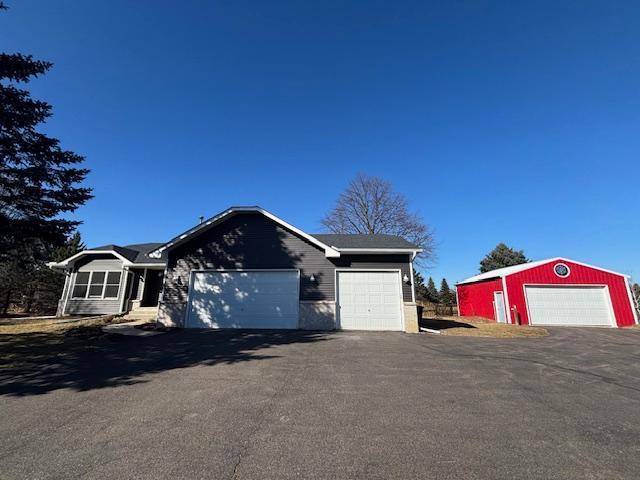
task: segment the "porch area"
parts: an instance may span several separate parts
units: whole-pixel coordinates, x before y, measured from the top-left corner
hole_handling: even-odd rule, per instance
[[[140,268],[132,268],[129,273],[131,281],[126,311],[128,312],[124,318],[132,320],[141,320],[154,321],[157,315],[160,296],[162,292],[164,273],[164,269]]]

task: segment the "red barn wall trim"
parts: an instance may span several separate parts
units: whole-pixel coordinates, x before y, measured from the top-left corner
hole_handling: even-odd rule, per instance
[[[507,319],[507,323],[511,324],[515,323],[513,318],[512,317],[512,310],[510,306],[509,300],[508,289],[506,284],[505,277],[502,277],[501,280],[503,288],[504,295],[505,301],[505,306]]]

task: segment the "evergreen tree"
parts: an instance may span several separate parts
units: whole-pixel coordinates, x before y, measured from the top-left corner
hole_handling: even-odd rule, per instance
[[[509,247],[503,243],[499,243],[492,251],[488,253],[480,263],[480,272],[483,273],[500,268],[517,265],[529,262],[522,250],[518,251]]]
[[[455,294],[450,288],[446,279],[442,278],[439,294],[440,303],[447,305],[451,305],[455,304]]]
[[[0,302],[5,313],[11,300],[25,293],[21,290],[50,257],[51,253],[56,247],[64,245],[67,238],[79,223],[62,217],[64,213],[72,212],[91,198],[91,190],[79,185],[86,177],[88,170],[77,166],[85,159],[81,156],[61,148],[58,140],[41,133],[36,128],[51,116],[52,107],[44,101],[32,99],[28,91],[21,86],[46,73],[53,65],[48,62],[35,60],[29,55],[0,53]],[[0,10],[6,9],[5,5],[0,1]]]
[[[640,315],[640,285],[636,283],[634,283],[632,287],[632,294],[636,308]]]
[[[30,280],[26,286],[26,290],[22,302],[24,309],[29,312],[46,313],[55,313],[57,307],[57,303],[61,296],[64,286],[65,276],[59,272],[54,272],[44,265],[38,265],[37,269],[32,273]],[[56,262],[62,261],[85,249],[85,245],[82,242],[79,232],[76,231],[68,240],[65,245],[55,248],[51,255],[51,259]]]
[[[60,262],[86,249],[85,245],[82,241],[80,233],[76,230],[69,238],[63,246],[56,248],[51,259],[55,262]]]
[[[439,293],[436,287],[432,277],[429,277],[427,284],[426,291],[427,293],[426,297],[427,301],[431,302],[432,303],[439,303],[440,299],[439,298]]]
[[[424,279],[420,273],[414,270],[414,285],[416,300],[427,300],[427,289],[424,283]]]

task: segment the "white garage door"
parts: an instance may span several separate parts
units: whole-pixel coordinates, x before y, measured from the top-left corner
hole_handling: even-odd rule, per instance
[[[337,272],[338,288],[338,314],[339,328],[359,330],[403,330],[401,310],[401,290],[398,272]]]
[[[566,286],[525,286],[531,325],[610,326],[614,324],[612,315],[611,306],[608,290],[601,286],[572,287]]]
[[[299,276],[297,271],[247,271],[243,272],[193,272],[190,291],[188,316],[186,326],[190,328],[257,328],[290,329],[298,327],[299,284]]]

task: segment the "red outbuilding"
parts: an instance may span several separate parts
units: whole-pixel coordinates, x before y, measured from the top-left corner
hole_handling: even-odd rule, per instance
[[[586,264],[562,258],[554,258],[495,270],[466,279],[456,285],[460,316],[479,316],[503,323],[519,323],[525,325],[627,327],[638,323],[628,276]]]

